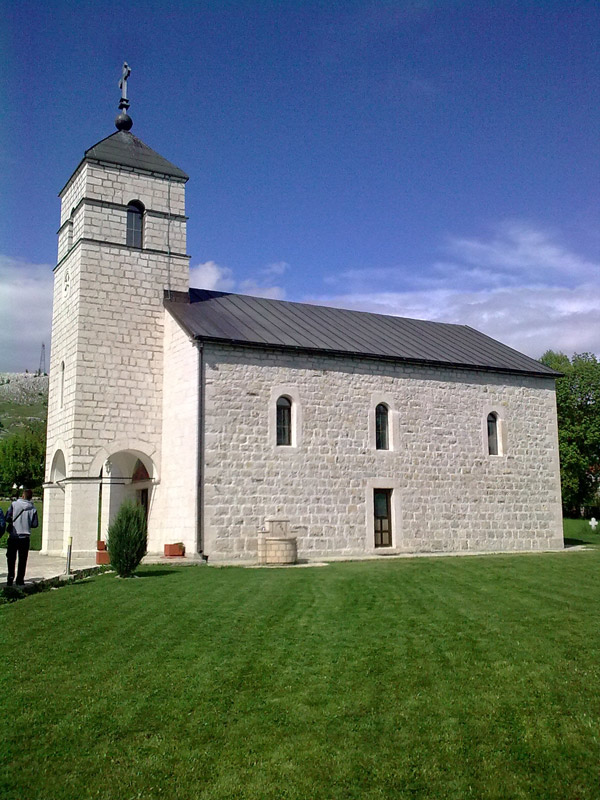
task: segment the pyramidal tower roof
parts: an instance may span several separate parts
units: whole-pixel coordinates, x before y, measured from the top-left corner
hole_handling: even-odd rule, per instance
[[[148,171],[187,180],[188,176],[185,172],[170,162],[128,131],[118,129],[118,131],[104,139],[85,151],[85,159],[115,164]]]

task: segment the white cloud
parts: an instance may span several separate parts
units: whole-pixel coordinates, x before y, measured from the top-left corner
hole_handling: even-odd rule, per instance
[[[241,282],[239,289],[241,293],[253,296],[274,299],[285,299],[285,289],[278,286],[258,286],[254,280],[251,279]]]
[[[288,269],[290,265],[284,261],[278,261],[280,262],[269,263],[265,268],[261,270],[260,274],[266,277],[280,276],[284,274]]]
[[[600,312],[590,304],[590,291],[598,292],[598,287],[581,286],[574,289],[556,288],[536,289],[521,287],[472,292],[455,289],[440,289],[432,291],[347,294],[332,296],[311,297],[310,301],[340,307],[422,319],[468,325],[537,359],[548,349],[559,350],[569,354],[588,351],[600,354]]]
[[[494,236],[488,240],[458,237],[452,237],[448,240],[447,249],[458,261],[476,270],[480,278],[486,276],[493,280],[516,281],[520,284],[558,284],[573,286],[582,281],[596,278],[598,274],[598,265],[573,253],[555,241],[555,237],[549,233],[535,228],[529,224],[517,221],[509,221],[498,226]]]
[[[203,289],[221,291],[231,291],[235,285],[232,275],[232,271],[227,267],[221,266],[212,260],[190,267],[190,286]]]
[[[445,247],[454,260],[435,262],[429,270],[350,270],[327,283],[341,282],[351,290],[344,293],[315,297],[310,301],[389,314],[469,325],[536,358],[548,349],[561,350],[569,354],[588,351],[600,354],[600,265],[582,257],[558,243],[555,237],[528,224],[513,221],[499,226],[489,239],[451,237]],[[375,279],[389,288],[381,293],[370,291]]]
[[[245,294],[274,299],[283,299],[285,295],[285,289],[276,285],[262,285],[262,281],[254,278],[238,281],[234,278],[232,270],[213,261],[209,261],[190,268],[190,286],[211,290],[222,291],[238,291]],[[273,277],[282,275],[290,267],[285,261],[271,263],[259,271],[258,275],[264,279],[269,279]]]
[[[42,342],[46,345],[46,367],[49,368],[49,356],[52,310],[53,272],[51,264],[36,264],[15,259],[0,255],[0,309],[2,309],[0,323],[0,371],[13,372],[35,371],[39,367]]]

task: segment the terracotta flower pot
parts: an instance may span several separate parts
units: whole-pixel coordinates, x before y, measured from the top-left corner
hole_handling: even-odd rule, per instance
[[[96,565],[106,565],[110,564],[110,557],[108,551],[104,550],[98,550],[96,553]]]
[[[164,557],[183,557],[185,554],[185,546],[180,543],[174,544],[164,544]]]
[[[104,551],[107,549],[106,546],[106,542],[103,540],[98,540],[97,543],[97,550],[100,551]]]

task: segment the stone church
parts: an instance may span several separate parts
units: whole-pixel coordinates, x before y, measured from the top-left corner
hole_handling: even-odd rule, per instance
[[[297,542],[299,558],[348,557],[424,552],[543,550],[563,547],[554,373],[544,365],[468,327],[387,316],[189,288],[185,204],[186,174],[133,135],[124,89],[115,132],[89,149],[60,193],[61,213],[54,287],[43,552],[63,555],[71,536],[74,554],[92,553],[123,501],[131,497],[147,509],[148,553],[160,554],[165,543],[184,542],[188,558],[209,558],[211,562],[256,562],[260,532],[282,526]]]

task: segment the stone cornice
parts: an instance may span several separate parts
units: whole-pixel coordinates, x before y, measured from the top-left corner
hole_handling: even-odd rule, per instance
[[[135,253],[139,255],[144,254],[159,255],[174,258],[191,259],[190,254],[171,252],[149,248],[137,248],[121,243],[95,239],[84,237],[80,237],[69,250],[57,263],[53,270],[55,270],[68,258],[78,245],[82,243],[88,244],[92,244],[100,246],[107,246],[124,250],[131,253]]]
[[[174,176],[166,175],[162,173],[150,171],[140,168],[135,168],[110,162],[106,162],[94,159],[84,156],[74,171],[69,179],[58,194],[60,198],[80,171],[81,167],[87,164],[117,171],[131,173],[154,178],[168,182],[185,184],[189,178],[182,178]]]

